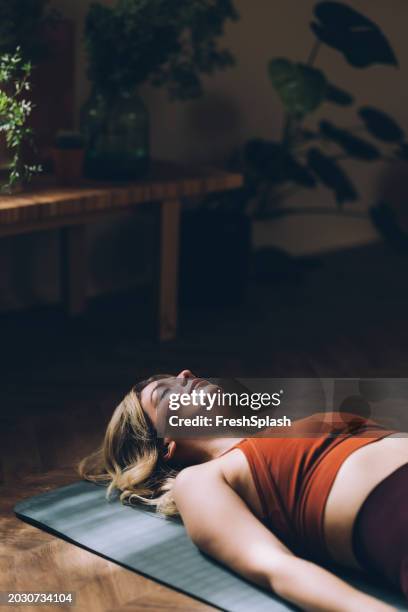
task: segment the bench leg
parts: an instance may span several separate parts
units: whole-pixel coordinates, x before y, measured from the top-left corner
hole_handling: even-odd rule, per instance
[[[166,341],[175,338],[177,330],[178,298],[178,269],[179,247],[180,219],[181,204],[179,200],[169,200],[161,203],[160,208],[159,224],[160,230],[160,246],[158,280],[159,285],[158,290],[158,336],[160,341]]]
[[[71,317],[80,314],[85,310],[86,304],[86,292],[87,266],[85,232],[85,226],[79,225],[79,226],[61,228],[61,284],[62,296],[67,312]]]

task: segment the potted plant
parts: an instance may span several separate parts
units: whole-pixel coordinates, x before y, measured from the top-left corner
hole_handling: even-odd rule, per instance
[[[313,115],[327,103],[346,108],[354,104],[353,94],[335,85],[322,70],[314,67],[322,45],[330,46],[341,53],[350,66],[356,69],[364,69],[376,64],[398,67],[397,59],[388,41],[378,25],[343,2],[325,1],[316,4],[311,28],[316,40],[306,63],[296,63],[284,58],[275,58],[270,61],[268,68],[270,80],[284,107],[285,118],[281,139],[277,141],[252,140],[247,143],[244,155],[248,191],[257,197],[253,203],[255,215],[264,216],[285,214],[280,205],[284,199],[298,189],[315,187],[319,182],[332,190],[338,209],[343,210],[344,204],[358,200],[358,191],[340,162],[347,159],[366,162],[381,160],[390,162],[408,156],[402,128],[383,111],[366,104],[357,109],[358,123],[354,129],[348,129],[321,118],[316,126],[310,123]]]
[[[81,123],[86,142],[85,173],[95,178],[118,179],[132,179],[147,173],[149,156],[149,114],[137,91],[142,84],[150,83],[156,86],[166,86],[172,98],[186,99],[199,96],[202,91],[201,73],[210,74],[215,70],[230,66],[233,62],[233,57],[227,50],[219,48],[218,39],[221,35],[226,21],[238,19],[232,0],[181,0],[171,3],[166,0],[117,0],[113,6],[104,6],[95,2],[91,5],[86,21],[85,36],[88,59],[88,76],[92,84],[92,92],[83,109]]]
[[[32,129],[26,124],[33,108],[31,101],[27,97],[30,91],[30,79],[32,68],[31,63],[23,60],[19,47],[13,54],[5,53],[0,56],[0,133],[4,138],[5,146],[10,158],[3,164],[2,171],[5,176],[2,188],[4,192],[11,193],[18,190],[31,179],[32,175],[41,171],[41,167],[34,164],[26,164],[24,156],[24,147],[32,146]]]
[[[378,160],[392,162],[397,159],[408,159],[408,148],[402,128],[384,112],[366,104],[358,109],[359,124],[354,130],[346,129],[322,118],[315,127],[312,122],[314,114],[326,104],[349,107],[354,104],[353,95],[332,82],[326,74],[315,66],[319,51],[325,44],[339,51],[354,69],[363,69],[379,63],[397,68],[398,63],[393,50],[379,26],[343,2],[324,1],[316,3],[311,27],[316,39],[307,61],[298,63],[284,58],[274,58],[269,62],[268,71],[271,82],[284,107],[284,125],[280,140],[251,139],[231,160],[230,169],[243,172],[246,184],[240,192],[204,201],[199,209],[185,218],[182,234],[181,279],[180,287],[182,303],[215,305],[239,303],[244,296],[248,278],[244,271],[251,270],[259,281],[273,281],[283,279],[300,280],[305,269],[315,265],[315,260],[300,261],[282,250],[274,248],[260,249],[249,264],[250,246],[250,219],[267,219],[296,214],[334,214],[369,217],[386,238],[393,236],[398,244],[404,243],[408,253],[408,238],[396,229],[396,223],[391,211],[384,202],[366,212],[347,211],[346,204],[358,199],[358,191],[340,162],[346,159],[367,162]],[[299,189],[314,189],[320,183],[331,189],[337,205],[331,209],[321,206],[284,206],[285,200]],[[207,292],[200,290],[200,282],[204,278],[218,290]],[[239,273],[238,261],[244,273]]]
[[[245,175],[245,210],[255,218],[262,219],[301,214],[356,216],[370,218],[381,232],[383,219],[387,223],[391,215],[383,201],[380,208],[375,204],[365,213],[347,209],[346,204],[359,200],[358,190],[343,166],[341,161],[350,159],[366,163],[380,160],[389,163],[408,158],[408,148],[403,130],[387,113],[368,104],[358,107],[356,126],[352,129],[337,125],[320,116],[317,122],[312,121],[317,111],[323,110],[326,103],[348,108],[354,105],[354,95],[335,84],[316,64],[319,53],[326,45],[338,51],[352,68],[361,70],[377,64],[398,68],[398,61],[389,42],[379,26],[370,19],[343,2],[323,1],[315,4],[314,17],[310,26],[316,40],[306,62],[296,62],[280,57],[272,59],[268,66],[270,81],[284,107],[283,129],[280,140],[251,139],[244,147],[239,165]],[[284,206],[286,199],[302,189],[313,189],[320,184],[332,190],[336,206],[330,209],[324,206]],[[274,278],[274,260],[280,266],[283,252],[276,253],[275,249],[266,249],[258,253],[257,261],[264,270],[265,280]]]
[[[83,137],[79,132],[71,131],[64,131],[62,130],[57,133],[55,140],[55,145],[53,151],[54,171],[59,185],[71,186],[79,183],[83,175],[84,155],[84,141]]]

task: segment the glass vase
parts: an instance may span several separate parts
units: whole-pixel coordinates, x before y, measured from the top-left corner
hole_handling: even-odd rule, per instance
[[[149,167],[149,113],[138,93],[123,91],[108,95],[94,91],[82,109],[81,118],[81,129],[85,138],[85,159],[84,168],[86,177],[101,180],[136,180],[147,175]]]

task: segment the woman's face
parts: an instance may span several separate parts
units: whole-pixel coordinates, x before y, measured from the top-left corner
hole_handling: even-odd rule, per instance
[[[165,378],[151,382],[141,391],[141,403],[143,409],[150,419],[157,431],[160,418],[166,418],[167,412],[169,405],[169,396],[172,394],[190,394],[194,390],[202,389],[210,387],[215,388],[210,382],[204,379],[196,377],[190,370],[183,370],[176,376]],[[197,411],[198,407],[193,407]]]

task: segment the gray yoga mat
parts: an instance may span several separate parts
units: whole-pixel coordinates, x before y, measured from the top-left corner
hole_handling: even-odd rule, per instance
[[[187,535],[182,523],[176,519],[165,519],[144,508],[125,506],[118,499],[108,502],[105,497],[106,488],[84,481],[80,481],[24,500],[16,504],[14,511],[18,517],[108,559],[228,612],[267,611],[279,612],[296,609],[275,596],[251,584],[199,552]],[[353,579],[353,584],[392,604],[398,610],[408,610],[407,606],[399,595]]]

